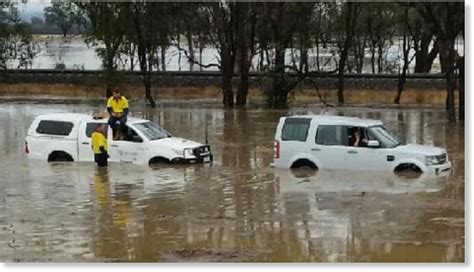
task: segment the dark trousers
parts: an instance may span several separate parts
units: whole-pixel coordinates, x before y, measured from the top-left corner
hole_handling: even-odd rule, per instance
[[[112,128],[113,133],[113,137],[115,138],[117,133],[117,129],[116,122],[119,121],[120,121],[120,127],[119,127],[123,134],[124,135],[126,135],[127,130],[126,129],[126,123],[127,119],[126,116],[122,116],[120,117],[110,117],[108,121],[109,126]]]
[[[95,161],[99,167],[102,167],[107,166],[108,162],[108,158],[107,153],[98,153],[100,154],[95,154]]]

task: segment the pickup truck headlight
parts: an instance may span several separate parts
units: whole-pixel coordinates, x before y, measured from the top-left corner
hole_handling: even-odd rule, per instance
[[[189,157],[193,158],[194,156],[192,149],[184,149],[184,158],[191,158]]]
[[[181,149],[173,149],[175,148],[171,149],[174,150],[172,151],[176,153],[175,154],[179,156],[183,156],[183,150]]]
[[[426,156],[425,161],[427,166],[428,165],[435,165],[440,164],[439,156],[433,155],[435,156]]]

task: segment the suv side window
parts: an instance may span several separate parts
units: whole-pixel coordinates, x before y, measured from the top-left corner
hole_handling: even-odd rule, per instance
[[[286,118],[282,130],[281,137],[283,141],[298,141],[305,142],[307,138],[311,120],[310,118]]]
[[[85,132],[87,137],[90,138],[91,138],[91,135],[99,124],[105,124],[103,123],[87,123],[86,127],[86,131]],[[106,134],[107,136],[108,125],[106,128]]]
[[[61,136],[65,136],[69,135],[72,130],[74,124],[70,122],[58,121],[45,120],[41,120],[38,125],[36,132],[40,134],[56,135]]]
[[[316,139],[316,143],[320,145],[335,145],[346,146],[347,144],[348,137],[347,136],[347,130],[345,127],[337,125],[319,125],[317,130]]]

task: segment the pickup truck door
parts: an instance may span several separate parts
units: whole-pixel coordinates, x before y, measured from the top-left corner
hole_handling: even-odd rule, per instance
[[[91,145],[91,135],[95,128],[98,124],[102,124],[105,122],[96,122],[92,121],[90,122],[84,122],[80,125],[78,139],[78,145],[79,161],[94,161],[94,154]],[[107,132],[108,145],[109,161],[119,161],[120,159],[117,149],[111,146],[110,139],[112,139],[112,133],[110,127],[108,127]]]
[[[144,148],[143,138],[136,133],[133,128],[128,127],[128,136],[123,140],[112,140],[110,143],[110,147],[116,149],[119,156],[121,162],[137,163],[141,161],[145,149]]]

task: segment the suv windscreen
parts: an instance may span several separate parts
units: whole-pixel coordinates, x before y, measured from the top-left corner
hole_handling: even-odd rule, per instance
[[[380,145],[380,147],[387,148],[392,148],[397,146],[401,144],[400,140],[390,131],[383,126],[372,126],[374,127],[369,127],[368,131],[370,136],[375,139],[379,141]]]
[[[283,126],[281,135],[281,139],[284,141],[300,141],[305,142],[307,138],[310,125],[311,119],[307,118],[287,118]]]
[[[56,121],[45,120],[41,120],[38,125],[36,132],[40,134],[47,134],[52,135],[65,136],[69,135],[72,130],[74,124],[70,122]]]
[[[319,125],[318,128],[316,136],[316,143],[322,145],[339,145],[344,146],[348,145],[348,141],[347,130],[345,127],[337,125]]]

